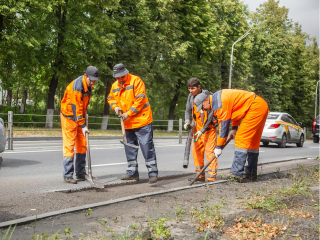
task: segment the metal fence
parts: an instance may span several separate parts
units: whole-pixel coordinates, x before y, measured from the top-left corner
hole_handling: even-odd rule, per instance
[[[13,151],[13,132],[21,131],[19,132],[28,131],[40,131],[38,129],[32,129],[29,127],[36,127],[41,128],[40,132],[41,131],[61,131],[60,115],[49,115],[29,114],[14,114],[11,110],[7,113],[0,113],[0,117],[1,117],[5,120],[7,117],[7,121],[4,121],[7,125],[7,130],[8,134],[7,138],[8,144],[8,149]],[[121,130],[121,124],[119,118],[106,116],[102,117],[88,115],[88,121],[89,129],[98,129],[103,131],[108,130]],[[182,144],[182,119],[177,120],[153,120],[153,128],[159,130],[170,132],[177,132],[179,139],[179,143]],[[18,129],[14,129],[14,127],[22,127]],[[25,130],[23,127],[26,127]]]

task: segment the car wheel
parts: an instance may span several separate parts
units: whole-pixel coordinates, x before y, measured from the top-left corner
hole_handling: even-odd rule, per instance
[[[269,142],[263,142],[263,146],[265,146],[265,147],[269,145]]]
[[[278,147],[281,148],[285,148],[286,146],[287,138],[286,134],[283,134],[282,138],[281,143],[278,144]]]
[[[315,143],[319,143],[319,136],[313,136],[313,142]]]
[[[302,133],[300,137],[299,143],[295,144],[298,146],[296,147],[303,147],[304,141],[304,136]]]

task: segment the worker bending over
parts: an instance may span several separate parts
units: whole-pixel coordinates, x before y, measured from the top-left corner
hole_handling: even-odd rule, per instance
[[[257,177],[257,167],[259,152],[260,142],[263,130],[268,113],[268,105],[264,99],[252,92],[240,90],[224,89],[214,93],[213,95],[208,96],[202,93],[195,98],[195,103],[198,112],[202,109],[207,111],[211,110],[219,123],[219,127],[220,135],[219,135],[216,148],[214,152],[217,157],[222,154],[222,147],[226,141],[228,136],[230,121],[232,124],[232,130],[231,134],[235,139],[235,154],[231,169],[230,168],[231,177],[235,177],[240,183],[242,181],[244,170],[245,172],[245,177],[255,180]],[[246,160],[248,161],[247,166],[244,168]]]
[[[78,181],[84,181],[86,173],[86,143],[85,132],[89,133],[85,120],[86,113],[89,103],[94,83],[98,81],[99,73],[98,69],[93,66],[89,66],[86,70],[85,74],[72,81],[67,87],[63,98],[60,105],[60,113],[63,142],[63,164],[64,168],[63,175],[65,182],[74,184]],[[75,172],[76,174],[73,179],[74,169],[74,146],[76,149],[76,161]]]
[[[213,117],[213,114],[208,114],[212,112],[202,111],[204,110],[196,111],[194,103],[194,99],[198,94],[202,93],[206,95],[206,96],[212,94],[209,91],[201,89],[200,81],[196,78],[190,78],[187,83],[189,92],[190,92],[186,105],[185,116],[185,123],[184,127],[186,130],[191,128],[191,120],[194,122],[196,135],[195,133],[196,140],[193,144],[192,152],[194,161],[195,169],[196,172],[200,172],[204,165],[204,153],[206,153],[206,157],[208,161],[213,157],[216,144],[216,129],[212,121]],[[217,169],[218,168],[217,159],[215,159],[209,166],[207,181],[216,181]],[[196,179],[196,181],[205,182],[205,172]],[[191,181],[194,179],[188,179]]]
[[[108,103],[118,116],[123,118],[126,137],[128,143],[138,145],[138,140],[143,155],[145,159],[146,166],[148,170],[149,184],[157,182],[158,171],[155,150],[153,142],[153,132],[152,121],[153,121],[151,109],[148,99],[146,95],[145,86],[144,82],[137,76],[130,74],[123,64],[119,63],[114,66],[113,71],[113,76],[118,80],[113,83],[108,99]],[[126,172],[126,175],[121,176],[121,180],[139,180],[138,164],[137,160],[138,148],[135,148],[125,145],[125,149],[128,165]]]

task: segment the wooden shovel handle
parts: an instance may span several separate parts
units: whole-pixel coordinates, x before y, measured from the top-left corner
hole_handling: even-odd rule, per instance
[[[126,142],[126,137],[124,125],[123,119],[124,118],[120,117],[121,127],[122,132],[124,141]],[[124,113],[122,111],[122,110],[119,110],[120,114]]]

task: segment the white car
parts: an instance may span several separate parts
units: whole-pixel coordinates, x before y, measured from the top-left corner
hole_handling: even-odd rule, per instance
[[[304,133],[301,127],[301,123],[297,123],[293,117],[289,113],[275,112],[270,112],[267,117],[267,118],[262,135],[261,141],[265,147],[270,143],[276,143],[281,148],[285,148],[287,143],[295,144],[299,147],[303,147],[304,139]]]
[[[6,132],[4,122],[2,118],[0,118],[0,153],[5,151],[6,142],[7,140],[6,136]]]

